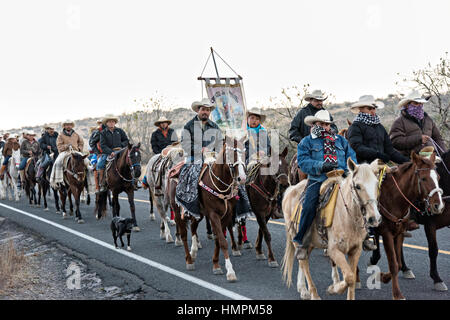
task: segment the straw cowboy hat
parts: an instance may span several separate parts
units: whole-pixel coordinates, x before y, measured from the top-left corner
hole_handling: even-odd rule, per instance
[[[19,135],[17,134],[13,134],[6,139],[9,140],[13,138],[18,139],[19,137]]]
[[[63,128],[66,124],[71,124],[74,128],[75,126],[75,125],[74,121],[70,120],[67,120],[62,123]]]
[[[26,133],[27,135],[36,136],[36,133],[32,130],[27,130]]]
[[[102,124],[105,124],[105,126],[107,122],[111,120],[112,120],[116,123],[120,122],[118,121],[120,120],[116,117],[112,116],[107,116],[102,120]]]
[[[265,121],[266,117],[266,116],[262,110],[256,109],[256,111],[247,111],[246,118],[249,119],[247,118],[251,115],[255,115],[260,117],[260,120],[262,124]]]
[[[96,122],[98,124],[102,124],[102,120],[101,119],[97,119]]]
[[[202,106],[213,108],[210,110],[214,110],[215,108],[215,104],[212,103],[209,98],[205,98],[200,101],[196,101],[192,103],[191,107],[194,112],[198,112],[199,108]]]
[[[158,127],[161,123],[166,122],[167,122],[169,126],[172,122],[172,121],[167,119],[167,118],[163,116],[161,117],[156,121],[155,120],[154,125]]]
[[[428,102],[428,100],[422,97],[418,91],[415,90],[411,92],[398,103],[397,107],[400,108],[401,108],[410,102],[414,101],[414,102],[423,104]]]
[[[307,101],[311,101],[309,100],[314,99],[318,100],[323,101],[327,99],[327,96],[324,96],[324,93],[320,90],[315,90],[311,93],[308,93],[306,94],[304,99]]]
[[[44,128],[45,130],[52,129],[54,130],[54,127],[49,125],[46,125]]]
[[[318,121],[328,123],[333,123],[335,122],[330,119],[330,115],[328,111],[326,110],[318,110],[320,111],[316,112],[314,116],[309,116],[305,117],[304,122],[306,125],[311,126],[313,125],[313,123]]]
[[[375,101],[374,97],[371,95],[364,95],[360,97],[358,102],[354,103],[350,106],[350,111],[355,114],[359,113],[359,108],[362,107],[374,107],[377,109],[383,109],[385,105],[382,101]]]

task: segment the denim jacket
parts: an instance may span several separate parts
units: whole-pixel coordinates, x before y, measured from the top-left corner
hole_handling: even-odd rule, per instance
[[[322,166],[324,162],[324,142],[323,138],[313,138],[310,134],[301,140],[297,147],[297,159],[299,168],[308,175],[309,180],[322,182],[327,179],[326,174],[322,172]],[[338,161],[338,169],[344,169],[347,173],[347,160],[349,157],[356,163],[357,163],[355,151],[350,146],[348,142],[344,137],[338,135],[335,141],[335,145]]]

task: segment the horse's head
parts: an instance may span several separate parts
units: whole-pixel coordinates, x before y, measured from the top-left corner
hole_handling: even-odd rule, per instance
[[[435,154],[433,153],[430,158],[422,157],[418,155],[413,151],[410,156],[415,167],[415,174],[417,177],[417,185],[419,197],[423,199],[424,204],[427,211],[431,211],[432,214],[442,214],[444,207],[444,205],[442,197],[443,191],[439,186],[438,181],[439,177],[436,171],[435,160]]]
[[[141,144],[139,142],[137,145],[129,144],[128,147],[128,162],[132,170],[132,174],[134,178],[137,178],[141,176],[141,155],[140,148]]]
[[[77,180],[79,183],[83,183],[85,181],[86,175],[86,167],[84,161],[84,159],[89,155],[82,155],[74,151],[71,155],[69,163],[70,163],[70,170],[73,174],[73,178]]]
[[[245,149],[244,144],[245,136],[239,140],[230,137],[226,137],[223,146],[223,163],[229,165],[230,169],[233,180],[240,184],[245,184],[246,179],[244,155],[245,155]]]
[[[18,169],[20,165],[20,149],[16,150],[13,150],[12,155],[12,160],[16,167]]]
[[[351,188],[354,193],[352,197],[359,205],[366,224],[370,227],[377,227],[381,221],[381,216],[378,210],[377,196],[378,182],[379,182],[375,174],[376,170],[374,170],[379,160],[375,160],[370,165],[366,164],[356,165],[351,158],[347,158],[347,166],[351,174],[349,178],[352,182]]]

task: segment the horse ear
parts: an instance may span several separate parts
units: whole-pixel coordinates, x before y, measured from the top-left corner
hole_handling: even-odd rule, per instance
[[[357,169],[357,166],[355,162],[349,157],[347,160],[347,166],[350,171],[354,173]]]
[[[139,149],[141,145],[140,141],[136,146],[136,148],[138,148]]]
[[[128,150],[130,150],[131,149],[133,145],[129,143],[128,144]]]
[[[411,151],[411,155],[410,157],[414,163],[417,163],[419,156],[413,151]]]
[[[351,121],[347,119],[347,122],[350,127],[352,125],[352,121]]]
[[[87,156],[88,158],[88,154],[87,154],[83,156],[82,157],[83,161]]]
[[[283,151],[280,155],[281,157],[286,158],[286,157],[288,153],[288,147],[286,146]]]

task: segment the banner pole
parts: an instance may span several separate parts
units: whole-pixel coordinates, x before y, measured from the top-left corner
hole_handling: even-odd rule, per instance
[[[210,47],[213,60],[215,68],[215,69],[217,76],[218,81],[221,81],[219,80],[220,78],[217,67],[214,54],[214,51],[212,47]]]

